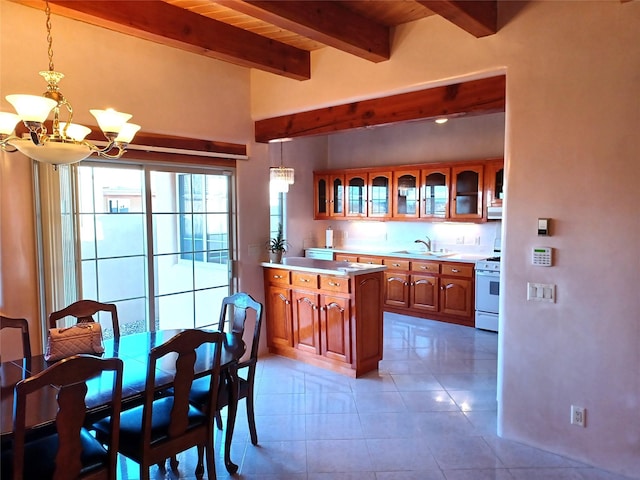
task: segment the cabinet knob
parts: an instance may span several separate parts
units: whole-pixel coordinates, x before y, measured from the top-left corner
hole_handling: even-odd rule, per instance
[[[458,269],[452,268],[452,272],[455,273],[459,273],[460,271]]]
[[[393,263],[392,266],[397,267],[398,267],[401,265],[397,263]]]
[[[299,280],[302,282],[308,283],[309,281],[308,279],[302,278]]]
[[[404,285],[406,286],[410,286],[408,285],[414,286],[415,284],[415,282],[405,282]]]
[[[340,285],[340,283],[330,282],[332,281],[328,282],[330,286],[339,287]]]
[[[282,279],[285,277],[281,275],[273,275],[273,278],[276,279]]]

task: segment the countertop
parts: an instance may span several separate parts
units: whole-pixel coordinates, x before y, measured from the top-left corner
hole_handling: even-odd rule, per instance
[[[388,268],[382,265],[374,265],[359,263],[343,262],[315,259],[303,257],[284,257],[281,263],[274,263],[266,262],[260,263],[263,267],[302,271],[313,273],[334,275],[341,276],[354,276],[382,271]]]
[[[313,248],[309,250],[320,251],[330,251],[336,253],[396,257],[401,258],[425,260],[450,261],[464,263],[471,263],[475,264],[476,261],[486,259],[496,254],[465,253],[455,252],[430,252],[422,251],[418,249],[414,250],[406,250],[400,249],[394,250],[393,248],[383,249],[331,248],[332,249],[322,248]]]

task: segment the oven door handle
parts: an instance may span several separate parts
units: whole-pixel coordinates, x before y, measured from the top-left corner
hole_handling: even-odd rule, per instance
[[[476,271],[476,276],[491,277],[499,278],[500,277],[500,273],[498,272],[490,272],[480,271]]]

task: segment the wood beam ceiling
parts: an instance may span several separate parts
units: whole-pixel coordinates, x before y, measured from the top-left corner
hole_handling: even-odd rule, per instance
[[[310,52],[290,46],[203,16],[158,0],[104,0],[100,1],[82,0],[73,1],[65,0],[49,0],[52,12],[116,31],[242,66],[256,68],[299,80],[310,79]],[[19,0],[20,3],[39,8],[43,8],[43,2],[31,0]]]
[[[402,122],[443,117],[452,117],[471,116],[504,112],[506,103],[506,76],[493,77],[367,100],[255,121],[255,138],[257,142],[267,142],[275,139],[326,134],[355,129]]]
[[[333,1],[223,0],[49,0],[53,12],[68,17],[155,42],[246,67],[258,69],[297,80],[308,80],[311,75],[310,51],[324,45],[338,49],[373,62],[381,62],[389,59],[391,50],[391,27],[436,13],[477,37],[489,35],[497,32],[497,0],[410,0],[398,1],[390,0],[368,1],[359,0]],[[19,3],[43,9],[45,4],[42,0],[12,0]],[[235,24],[231,24],[224,18],[233,14]],[[278,38],[273,32],[287,32]]]
[[[220,4],[293,32],[321,43],[366,59],[376,63],[390,59],[390,28],[374,22],[342,6],[340,2],[322,1],[314,1],[310,0],[302,2],[290,1],[265,1],[257,0],[249,2],[241,0],[219,0]]]
[[[490,35],[497,33],[497,0],[475,0],[471,1],[453,0],[417,0],[423,5],[432,11],[478,38]]]

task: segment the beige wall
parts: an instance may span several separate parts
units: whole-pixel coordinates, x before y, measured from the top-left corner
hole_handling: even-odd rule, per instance
[[[479,40],[435,16],[397,28],[391,61],[373,64],[327,48],[313,55],[312,80],[296,82],[256,71],[252,72],[252,115],[262,118],[478,76],[507,72],[506,153],[508,198],[502,230],[504,251],[499,390],[499,430],[501,435],[640,479],[640,373],[640,296],[638,292],[640,265],[640,217],[637,192],[640,181],[640,142],[636,139],[640,119],[640,2],[500,2],[501,32]],[[557,302],[549,305],[526,301],[527,281],[557,284]],[[530,266],[530,249],[538,244],[555,248],[555,267],[545,268]],[[569,425],[571,404],[587,407],[587,428]],[[536,218],[551,217],[553,237],[536,237]]]

